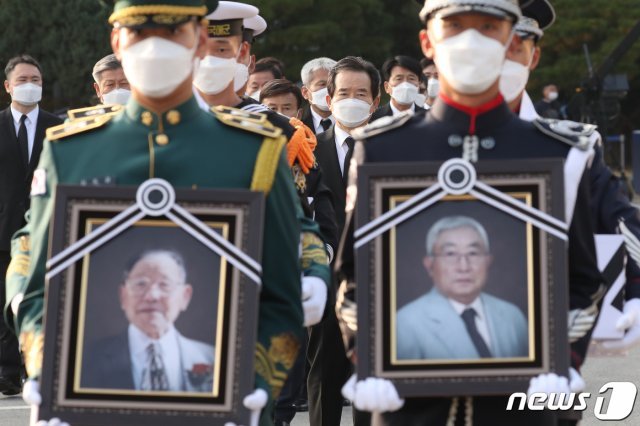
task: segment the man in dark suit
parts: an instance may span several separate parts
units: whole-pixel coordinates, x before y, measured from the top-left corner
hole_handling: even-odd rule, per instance
[[[38,163],[46,128],[62,123],[60,118],[40,109],[38,105],[42,92],[42,75],[41,68],[37,61],[28,55],[21,55],[10,60],[5,69],[6,79],[4,83],[5,89],[12,99],[10,107],[0,111],[0,301],[4,307],[5,299],[5,277],[10,258],[10,241],[13,234],[24,225],[24,216],[29,207],[29,190],[35,168]],[[3,318],[0,318],[0,392],[9,395],[19,393],[21,388],[21,360],[16,337],[7,327]]]
[[[302,92],[303,96],[310,104],[304,108],[301,120],[308,127],[317,135],[324,132],[330,128],[335,122],[326,100],[327,92],[327,83],[329,72],[337,62],[331,58],[321,57],[308,61],[301,69]]]
[[[380,85],[380,76],[374,66],[361,58],[347,57],[338,62],[329,73],[327,87],[328,93],[327,102],[337,123],[323,133],[317,136],[318,142],[315,153],[318,163],[323,170],[325,181],[334,195],[337,224],[340,236],[345,220],[346,186],[349,164],[353,148],[353,140],[350,135],[352,131],[367,124],[372,113],[379,105]],[[346,355],[335,313],[335,290],[326,305],[332,308],[321,323],[311,329],[308,351],[310,366],[308,388],[310,420],[311,426],[339,426],[342,409],[342,397],[340,391],[351,371],[351,365]],[[366,424],[358,415],[355,419],[357,425]]]
[[[395,56],[384,63],[382,69],[382,73],[384,80],[384,86],[385,92],[391,96],[390,102],[376,110],[372,116],[371,122],[385,116],[394,116],[409,110],[415,113],[424,113],[425,109],[415,104],[419,94],[419,88],[422,74],[420,63],[416,60],[407,56]]]

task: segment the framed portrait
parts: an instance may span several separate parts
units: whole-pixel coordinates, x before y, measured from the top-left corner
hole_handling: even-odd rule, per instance
[[[568,306],[567,243],[568,226],[565,222],[563,175],[563,163],[555,160],[489,161],[472,164],[460,158],[443,163],[366,164],[358,168],[358,199],[368,201],[357,205],[354,237],[358,314],[357,354],[359,379],[374,376],[392,380],[402,396],[413,397],[503,394],[527,390],[530,378],[545,372],[567,373],[568,365],[567,318]]]
[[[161,425],[223,425],[227,422],[249,424],[250,412],[242,405],[242,399],[254,390],[254,358],[261,273],[261,257],[264,198],[262,194],[246,190],[175,189],[163,179],[150,179],[138,187],[57,186],[54,216],[50,232],[50,251],[47,264],[44,358],[41,381],[43,400],[39,413],[41,419],[57,417],[75,425],[137,425],[150,423]]]

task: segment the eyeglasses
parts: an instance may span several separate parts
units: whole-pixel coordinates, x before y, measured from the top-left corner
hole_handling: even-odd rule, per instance
[[[157,285],[159,291],[163,294],[169,294],[182,284],[175,284],[177,283],[168,282],[163,280],[155,282],[149,279],[142,277],[138,278],[134,278],[126,281],[125,284],[128,289],[135,295],[141,295],[146,293],[153,285]]]
[[[448,265],[456,265],[464,258],[467,263],[473,265],[477,265],[484,260],[484,259],[488,254],[484,252],[479,252],[473,251],[466,253],[450,252],[446,252],[438,254],[434,254],[433,257],[440,259],[444,263]]]

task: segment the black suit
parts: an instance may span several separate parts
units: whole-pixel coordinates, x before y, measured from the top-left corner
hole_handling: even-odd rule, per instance
[[[390,102],[380,107],[372,114],[370,121],[374,121],[382,117],[387,116],[393,116],[393,112]],[[416,105],[415,110],[415,114],[422,114],[426,113],[426,109]]]
[[[131,390],[135,389],[132,373],[132,367],[128,335],[126,331],[117,335],[105,339],[97,343],[86,351],[83,360],[83,364],[81,386],[89,388],[96,387],[103,389],[127,389]]]
[[[308,103],[303,109],[301,120],[305,125],[311,129],[314,134],[316,134],[316,131],[313,118],[311,111],[311,107]]]
[[[343,176],[340,169],[340,165],[335,143],[335,130],[333,126],[317,136],[317,144],[315,152],[316,159],[322,170],[324,183],[332,191],[334,202],[334,207],[338,228],[338,235],[342,234],[345,218],[346,187],[348,167],[350,155],[345,158],[345,172]]]
[[[351,373],[351,365],[346,355],[335,313],[335,286],[334,291],[330,292],[327,304],[328,309],[322,322],[311,328],[309,337],[308,358],[310,365],[308,381],[309,416],[311,426],[340,426],[343,399],[341,389]],[[345,158],[345,173],[343,178],[336,149],[334,125],[331,128],[317,136],[317,144],[315,152],[317,161],[323,172],[324,182],[329,188],[333,194],[338,230],[341,236],[345,220],[346,186],[350,151]],[[357,425],[362,424],[360,419],[355,421]]]
[[[0,111],[0,302],[4,308],[5,302],[5,276],[10,258],[10,243],[12,235],[25,224],[24,216],[29,207],[30,184],[41,153],[46,128],[62,123],[61,119],[43,110],[39,110],[36,126],[36,131],[30,161],[26,164],[21,153],[13,118],[10,107]],[[10,375],[14,376],[20,371],[21,361],[19,354],[16,336],[6,328],[3,317],[0,315],[0,379],[4,376]],[[4,385],[0,382],[0,392]]]

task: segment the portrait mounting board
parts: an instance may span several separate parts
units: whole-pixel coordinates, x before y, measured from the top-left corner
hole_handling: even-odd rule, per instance
[[[264,204],[264,194],[246,190],[176,189],[163,179],[151,179],[136,187],[116,187],[58,186],[51,229],[45,293],[45,337],[41,387],[43,402],[38,413],[41,419],[59,418],[74,425],[135,425],[151,423],[159,425],[223,425],[228,422],[248,425],[251,413],[242,404],[243,398],[254,390],[254,352],[257,333],[257,317],[261,279],[261,257]]]
[[[567,313],[568,307],[567,237],[569,226],[565,222],[563,163],[557,160],[488,161],[472,164],[462,159],[453,159],[443,163],[365,164],[358,168],[357,199],[366,201],[357,203],[354,239],[358,316],[357,346],[359,379],[374,376],[392,380],[402,397],[419,397],[506,394],[525,391],[531,378],[547,371],[566,376],[568,367]]]

